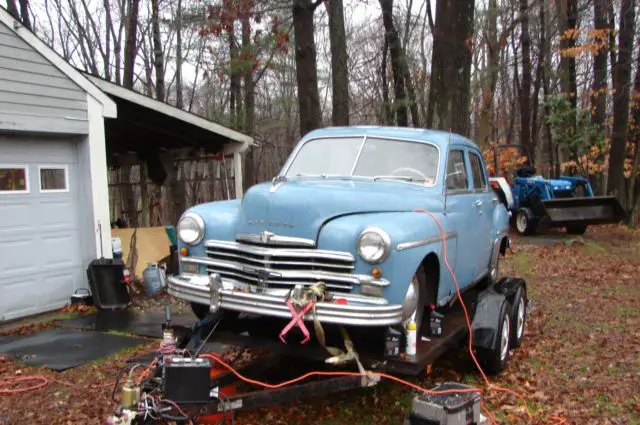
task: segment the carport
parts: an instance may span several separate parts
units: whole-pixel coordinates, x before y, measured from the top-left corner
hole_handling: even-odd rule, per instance
[[[222,194],[226,198],[238,198],[242,196],[242,166],[241,155],[252,143],[252,139],[248,136],[193,114],[91,75],[86,74],[87,78],[116,103],[119,117],[105,120],[107,162],[110,169],[110,207],[112,222],[124,216],[128,226],[161,225],[174,224],[182,210],[195,202],[217,200]],[[211,193],[209,199],[193,196],[188,199],[187,193],[194,181],[203,184],[216,179],[232,180],[221,194]],[[186,161],[195,163],[197,178],[179,172],[180,164]],[[166,211],[154,220],[150,212],[153,208],[154,188],[156,202],[165,206]],[[219,162],[217,170],[218,176],[214,175],[212,166]]]

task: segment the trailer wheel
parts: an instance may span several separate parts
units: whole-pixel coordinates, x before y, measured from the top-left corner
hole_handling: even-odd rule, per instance
[[[577,235],[581,235],[585,233],[587,229],[587,225],[576,224],[574,225],[568,226],[567,225],[566,230],[568,234]]]
[[[527,208],[521,208],[516,212],[515,222],[515,226],[517,231],[522,235],[529,235],[535,233],[537,222],[533,213],[531,209]]]
[[[498,332],[498,340],[494,348],[477,348],[477,357],[485,372],[492,375],[498,374],[506,367],[509,357],[511,326],[510,314],[511,309],[507,301],[501,310],[500,315],[500,326]]]
[[[513,304],[511,311],[511,322],[512,324],[511,328],[510,343],[511,348],[516,348],[520,346],[524,337],[525,328],[527,311],[526,313],[527,304],[526,289],[522,285],[517,291],[514,297]]]

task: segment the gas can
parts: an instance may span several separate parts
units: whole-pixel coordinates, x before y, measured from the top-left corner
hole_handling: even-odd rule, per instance
[[[152,296],[160,292],[163,288],[163,281],[162,272],[159,267],[157,263],[152,263],[150,262],[143,272],[143,279],[146,291],[147,296]]]

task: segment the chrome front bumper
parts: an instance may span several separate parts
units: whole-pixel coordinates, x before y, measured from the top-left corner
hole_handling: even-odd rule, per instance
[[[251,286],[223,279],[218,280],[206,275],[182,274],[168,277],[168,294],[187,301],[209,305],[211,313],[222,309],[281,318],[292,318],[291,313],[285,303],[285,299],[289,292],[285,289],[266,289],[260,293],[251,292]],[[372,297],[355,294],[341,294],[336,295],[346,300],[348,304],[340,304],[323,301],[318,303],[316,307],[317,318],[320,322],[325,323],[360,326],[387,326],[402,323],[402,305],[389,305],[384,298]],[[313,314],[306,314],[305,320],[313,321]]]

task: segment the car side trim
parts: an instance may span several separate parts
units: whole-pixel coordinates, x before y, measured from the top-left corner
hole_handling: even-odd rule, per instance
[[[401,243],[396,246],[396,251],[401,251],[431,244],[436,242],[441,241],[441,237],[439,236],[434,236],[424,239],[406,242]],[[453,231],[449,232],[445,234],[445,240],[457,238],[457,232]]]

